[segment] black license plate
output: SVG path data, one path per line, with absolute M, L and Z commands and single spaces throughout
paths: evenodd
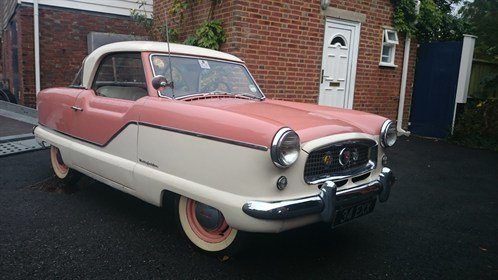
M 365 215 L 371 213 L 374 209 L 376 201 L 377 200 L 372 200 L 365 202 L 349 207 L 341 209 L 336 212 L 336 217 L 333 225 L 337 225 L 348 222 L 354 219 Z

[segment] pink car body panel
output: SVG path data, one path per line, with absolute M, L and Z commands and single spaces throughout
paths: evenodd
M 77 96 L 83 91 L 82 89 L 60 88 L 51 88 L 41 91 L 37 96 L 39 119 L 39 123 L 45 126 L 66 134 L 71 134 L 74 113 L 71 107 L 75 104 Z
M 378 134 L 378 129 L 386 119 L 382 117 L 357 111 L 328 108 L 321 106 L 269 100 L 259 101 L 231 98 L 213 98 L 190 101 L 174 100 L 157 97 L 146 97 L 133 101 L 114 99 L 96 96 L 92 90 L 85 90 L 80 92 L 77 98 L 68 98 L 69 94 L 62 94 L 57 90 L 57 98 L 51 97 L 52 105 L 40 105 L 40 123 L 51 128 L 89 142 L 102 146 L 106 144 L 129 123 L 136 123 L 207 136 L 265 147 L 269 147 L 276 132 L 283 127 L 290 127 L 298 133 L 302 142 L 336 134 L 357 132 L 374 135 Z M 71 101 L 86 113 L 79 114 L 71 109 Z M 72 128 L 68 125 L 69 121 L 73 123 Z M 53 94 L 49 91 L 42 94 Z
M 301 103 L 272 100 L 259 101 L 242 98 L 212 96 L 208 98 L 177 100 L 159 97 L 157 92 L 152 87 L 152 70 L 148 60 L 150 53 L 143 52 L 142 57 L 149 96 L 144 97 L 136 101 L 99 97 L 92 89 L 53 88 L 42 91 L 39 95 L 40 124 L 77 138 L 97 145 L 104 146 L 130 123 L 137 123 L 194 134 L 268 148 L 276 132 L 283 127 L 288 127 L 296 131 L 303 142 L 331 135 L 346 133 L 362 133 L 377 135 L 382 124 L 387 118 L 363 112 Z M 83 109 L 85 114 L 72 110 L 71 105 Z

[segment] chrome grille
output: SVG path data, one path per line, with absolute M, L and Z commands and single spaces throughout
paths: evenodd
M 357 174 L 364 170 L 366 171 L 371 169 L 372 165 L 375 165 L 377 157 L 377 145 L 375 141 L 371 140 L 353 140 L 349 141 L 335 143 L 318 149 L 311 152 L 308 157 L 305 165 L 304 174 L 304 178 L 307 183 L 329 178 L 345 176 Z M 357 159 L 349 162 L 340 162 L 340 155 L 342 150 L 347 151 L 355 151 L 357 154 Z

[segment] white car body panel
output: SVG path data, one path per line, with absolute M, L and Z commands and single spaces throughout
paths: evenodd
M 188 197 L 216 208 L 222 212 L 230 226 L 240 230 L 258 232 L 278 232 L 320 221 L 320 215 L 316 214 L 287 220 L 264 220 L 251 217 L 242 211 L 242 206 L 250 200 L 269 201 L 280 201 L 317 195 L 320 191 L 316 185 L 310 185 L 304 182 L 303 171 L 307 156 L 306 152 L 330 143 L 353 139 L 372 139 L 378 142 L 378 137 L 361 133 L 350 133 L 330 136 L 318 139 L 302 144 L 302 150 L 298 161 L 288 169 L 281 169 L 272 164 L 269 151 L 263 151 L 147 126 L 131 124 L 127 126 L 105 148 L 78 140 L 46 128 L 38 126 L 35 130 L 36 139 L 58 147 L 66 164 L 70 167 L 115 188 L 126 192 L 157 206 L 161 206 L 163 192 L 168 191 Z M 379 145 L 378 162 L 377 167 L 365 181 L 370 181 L 378 177 L 382 167 L 381 162 L 383 151 Z M 281 176 L 286 176 L 289 182 L 287 188 L 281 191 L 276 188 L 276 181 Z M 338 190 L 354 187 L 364 182 L 353 183 L 349 181 L 346 185 L 342 186 Z

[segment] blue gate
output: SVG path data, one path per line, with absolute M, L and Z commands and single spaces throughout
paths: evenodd
M 451 131 L 453 121 L 458 78 L 463 41 L 450 42 L 438 42 L 421 44 L 418 50 L 418 56 L 416 68 L 414 89 L 411 107 L 410 121 L 409 130 L 414 134 L 424 136 L 442 138 L 448 136 Z

